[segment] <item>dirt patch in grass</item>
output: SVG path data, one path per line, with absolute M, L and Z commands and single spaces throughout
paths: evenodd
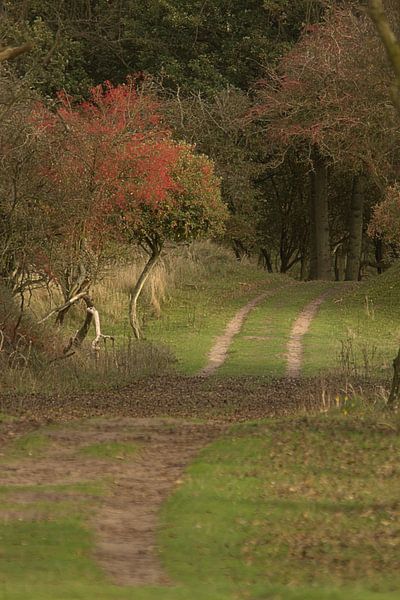
M 94 532 L 96 559 L 113 582 L 121 585 L 166 584 L 168 580 L 159 562 L 156 537 L 159 510 L 162 503 L 178 484 L 184 468 L 198 451 L 222 432 L 222 426 L 214 424 L 197 424 L 168 419 L 126 419 L 82 423 L 78 426 L 45 429 L 42 433 L 50 439 L 44 455 L 7 461 L 7 455 L 13 457 L 12 444 L 4 449 L 5 460 L 0 481 L 1 486 L 11 486 L 0 514 L 3 523 L 16 520 L 39 521 L 52 519 L 51 503 L 69 502 L 72 506 L 85 499 L 85 511 Z M 87 446 L 89 441 L 107 444 L 115 442 L 134 444 L 138 449 L 136 454 L 121 461 L 117 456 L 103 459 L 96 456 L 86 457 L 79 451 Z M 108 490 L 104 495 L 92 496 L 73 490 L 49 491 L 45 486 L 58 484 L 67 485 L 99 481 L 108 481 Z
M 97 540 L 96 549 L 96 556 L 105 571 L 109 573 L 115 583 L 127 585 L 160 584 L 168 584 L 169 582 L 159 562 L 156 540 L 156 531 L 158 523 L 158 514 L 162 503 L 180 483 L 180 478 L 185 467 L 200 449 L 221 433 L 221 428 L 215 426 L 176 422 L 164 422 L 161 428 L 155 421 L 142 421 L 140 425 L 150 439 L 136 461 L 131 462 L 119 471 L 114 481 L 113 492 L 103 503 L 94 520 Z

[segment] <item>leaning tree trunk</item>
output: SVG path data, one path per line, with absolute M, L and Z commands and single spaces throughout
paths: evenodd
M 311 174 L 311 222 L 313 225 L 311 233 L 311 255 L 310 259 L 311 263 L 310 274 L 313 278 L 324 280 L 331 280 L 333 276 L 332 271 L 330 243 L 329 220 L 328 191 L 328 171 L 326 159 L 316 149 L 313 154 L 313 171 Z M 315 275 L 313 271 L 313 254 L 316 250 L 316 264 Z
M 33 44 L 29 42 L 17 47 L 8 47 L 1 49 L 0 54 L 0 62 L 11 60 L 21 55 L 32 50 L 33 48 Z
M 392 382 L 391 389 L 387 404 L 388 408 L 394 408 L 398 404 L 400 395 L 400 348 L 398 353 L 393 362 L 393 369 L 394 369 Z
M 350 281 L 354 281 L 359 280 L 361 254 L 362 248 L 363 226 L 364 197 L 365 191 L 365 176 L 361 174 L 354 177 L 350 211 L 349 236 L 349 244 L 345 276 L 345 280 Z
M 269 273 L 273 273 L 273 268 L 271 258 L 269 252 L 266 248 L 260 248 L 259 253 L 259 264 L 263 266 L 268 272 Z
M 137 303 L 146 281 L 152 270 L 158 261 L 161 253 L 161 247 L 157 244 L 151 244 L 151 254 L 141 274 L 133 288 L 131 289 L 129 299 L 129 319 L 132 330 L 136 339 L 140 339 L 141 335 L 141 330 L 137 312 Z

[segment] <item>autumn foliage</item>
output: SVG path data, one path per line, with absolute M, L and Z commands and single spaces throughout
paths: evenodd
M 109 83 L 93 88 L 87 101 L 77 104 L 65 93 L 59 94 L 56 110 L 50 111 L 43 105 L 38 106 L 33 117 L 41 133 L 44 152 L 41 175 L 50 185 L 46 212 L 51 215 L 49 237 L 52 242 L 49 251 L 54 253 L 55 276 L 60 280 L 64 278 L 64 295 L 66 302 L 72 296 L 87 290 L 101 267 L 101 262 L 107 260 L 107 246 L 111 243 L 138 244 L 149 253 L 150 261 L 130 295 L 135 306 L 145 280 L 161 253 L 167 241 L 177 242 L 190 241 L 202 235 L 211 235 L 221 233 L 227 210 L 221 200 L 219 178 L 215 176 L 213 164 L 207 157 L 195 153 L 194 147 L 174 140 L 171 132 L 162 120 L 159 102 L 150 94 L 138 88 L 134 79 L 115 87 Z M 54 239 L 59 239 L 60 243 L 54 250 Z
M 88 101 L 77 104 L 65 94 L 59 94 L 59 105 L 54 113 L 40 106 L 36 116 L 46 138 L 49 157 L 42 174 L 52 182 L 54 197 L 59 200 L 51 208 L 60 213 L 59 230 L 64 235 L 83 236 L 93 244 L 100 244 L 105 232 L 122 234 L 131 241 L 157 237 L 160 241 L 171 239 L 178 241 L 211 231 L 215 221 L 220 225 L 225 215 L 219 192 L 219 181 L 214 175 L 212 163 L 204 156 L 195 155 L 192 147 L 174 141 L 168 128 L 163 124 L 157 100 L 137 89 L 134 81 L 114 87 L 109 83 L 93 88 Z
M 397 183 L 387 188 L 385 196 L 382 202 L 376 205 L 373 210 L 373 215 L 368 230 L 369 234 L 373 237 L 383 237 L 389 243 L 400 248 L 400 187 Z
M 289 146 L 308 149 L 317 146 L 322 154 L 345 169 L 364 170 L 377 173 L 389 168 L 390 149 L 397 134 L 396 114 L 387 99 L 390 82 L 390 74 L 380 47 L 380 42 L 367 15 L 348 8 L 336 8 L 329 12 L 321 23 L 309 26 L 298 43 L 281 59 L 278 72 L 272 72 L 259 85 L 259 105 L 255 111 L 266 120 L 266 130 L 270 140 L 284 151 Z

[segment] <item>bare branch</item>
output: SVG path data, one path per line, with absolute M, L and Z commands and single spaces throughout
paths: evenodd
M 400 114 L 400 44 L 395 35 L 385 11 L 382 0 L 370 0 L 369 7 L 369 13 L 373 21 L 384 46 L 395 75 L 395 81 L 392 87 L 391 94 L 393 103 Z
M 51 316 L 64 310 L 72 305 L 82 298 L 87 295 L 87 294 L 86 290 L 74 296 L 64 304 L 61 306 L 54 309 L 38 322 L 40 324 L 44 322 L 50 318 Z

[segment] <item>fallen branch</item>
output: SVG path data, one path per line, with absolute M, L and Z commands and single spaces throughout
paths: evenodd
M 99 343 L 101 339 L 111 339 L 114 343 L 114 337 L 108 335 L 102 334 L 101 330 L 99 312 L 95 307 L 92 299 L 85 293 L 82 297 L 86 305 L 86 315 L 84 323 L 81 327 L 70 340 L 66 348 L 64 349 L 63 354 L 66 355 L 71 349 L 73 347 L 79 348 L 86 338 L 93 319 L 94 319 L 95 330 L 96 336 L 92 343 L 92 349 L 97 352 L 99 349 Z
M 95 352 L 99 350 L 99 344 L 101 339 L 110 339 L 114 343 L 114 337 L 109 335 L 102 334 L 101 330 L 99 313 L 94 306 L 91 308 L 86 309 L 91 312 L 93 316 L 95 328 L 96 336 L 92 343 L 92 348 Z
M 17 47 L 7 47 L 4 49 L 0 50 L 0 62 L 3 62 L 7 60 L 11 60 L 15 58 L 24 53 L 31 51 L 33 48 L 33 43 L 26 43 L 22 45 Z

